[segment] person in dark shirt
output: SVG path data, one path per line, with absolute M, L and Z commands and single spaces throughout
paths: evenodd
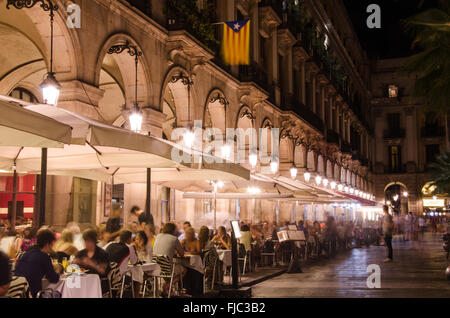
M 31 247 L 19 260 L 16 265 L 15 272 L 15 276 L 25 277 L 30 287 L 30 292 L 33 297 L 37 296 L 38 292 L 42 290 L 42 280 L 45 276 L 50 283 L 56 283 L 59 281 L 59 277 L 54 268 L 49 254 L 53 253 L 52 247 L 56 240 L 53 231 L 45 229 L 38 232 L 35 246 Z
M 106 251 L 108 254 L 110 261 L 116 263 L 120 266 L 122 262 L 130 256 L 130 247 L 126 244 L 131 244 L 132 238 L 132 234 L 129 230 L 124 230 L 120 232 L 120 242 L 115 242 L 111 243 L 106 246 Z
M 143 224 L 149 224 L 154 225 L 154 220 L 152 214 L 146 211 L 139 214 L 138 219 L 139 223 L 143 228 Z
M 101 277 L 105 277 L 109 270 L 109 258 L 107 253 L 101 248 L 97 246 L 97 232 L 92 229 L 88 229 L 83 232 L 83 238 L 85 242 L 86 248 L 78 252 L 75 258 L 74 263 L 87 270 L 91 273 L 97 274 Z
M 111 216 L 108 220 L 106 226 L 106 232 L 109 233 L 110 239 L 110 241 L 114 241 L 114 240 L 119 234 L 122 227 L 121 217 L 120 217 L 122 212 L 120 204 L 115 204 L 113 207 L 113 211 Z
M 0 251 L 0 298 L 4 296 L 8 293 L 9 288 L 12 277 L 11 272 L 11 264 L 9 259 L 7 255 Z

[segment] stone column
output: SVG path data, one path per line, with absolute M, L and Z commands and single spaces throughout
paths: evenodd
M 415 116 L 415 109 L 412 107 L 406 109 L 405 113 L 406 115 L 406 150 L 405 148 L 407 172 L 415 172 L 418 159 L 417 148 L 418 150 L 417 143 L 417 124 Z
M 335 107 L 334 104 L 335 103 L 334 96 L 330 94 L 328 98 L 328 107 L 329 119 L 328 128 L 335 131 L 335 126 L 334 128 L 335 120 L 335 119 L 333 115 L 333 108 Z
M 59 98 L 58 107 L 63 108 L 72 112 L 97 120 L 102 120 L 97 109 L 100 100 L 103 98 L 104 92 L 103 90 L 86 83 L 76 80 L 63 82 L 61 83 L 62 87 Z
M 351 136 L 350 132 L 351 124 L 351 120 L 349 117 L 347 120 L 347 128 L 346 126 L 347 131 L 346 129 L 347 141 L 349 143 L 351 143 Z
M 303 61 L 301 62 L 300 71 L 300 83 L 301 101 L 305 106 L 306 104 L 306 65 L 305 61 Z
M 288 92 L 293 95 L 294 89 L 293 69 L 293 56 L 292 47 L 289 47 L 287 50 L 287 54 L 284 59 L 287 63 L 285 64 L 288 64 L 283 66 L 286 67 L 287 74 L 287 78 Z
M 320 93 L 319 110 L 319 115 L 324 122 L 325 126 L 326 126 L 325 120 L 326 122 L 325 107 L 325 87 L 321 82 L 320 89 Z
M 317 113 L 316 98 L 316 74 L 312 73 L 311 76 L 311 94 L 312 104 L 312 111 L 315 113 Z
M 382 111 L 375 111 L 375 168 L 375 173 L 384 173 L 384 165 L 386 160 L 386 156 L 384 138 L 383 133 L 386 125 L 384 117 Z
M 259 9 L 258 2 L 256 1 L 249 6 L 251 6 L 250 11 L 251 30 L 252 36 L 253 50 L 253 60 L 259 63 L 260 61 L 259 53 L 260 53 L 259 47 L 260 43 L 259 30 L 258 25 L 259 27 Z

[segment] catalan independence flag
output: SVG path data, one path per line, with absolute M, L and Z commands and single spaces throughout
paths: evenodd
M 222 51 L 223 59 L 226 64 L 233 65 L 250 65 L 250 20 L 244 20 L 242 21 L 225 22 L 224 26 L 223 37 Z

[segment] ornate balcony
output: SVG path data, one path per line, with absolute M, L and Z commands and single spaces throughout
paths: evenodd
M 289 110 L 293 111 L 294 112 L 300 117 L 314 127 L 323 134 L 324 134 L 324 124 L 320 117 L 317 115 L 315 113 L 302 103 L 295 102 L 291 104 L 293 106 L 289 106 Z
M 167 29 L 170 31 L 186 30 L 188 32 L 214 52 L 219 52 L 219 42 L 216 35 L 216 30 L 215 26 L 211 24 L 215 19 L 214 8 L 208 7 L 202 10 L 198 10 L 196 1 L 188 0 L 190 1 L 182 0 L 167 0 Z
M 268 92 L 270 92 L 270 87 L 268 81 L 268 76 L 265 70 L 261 66 L 256 63 L 253 63 L 249 65 L 243 65 L 239 66 L 239 80 L 242 82 L 253 82 Z

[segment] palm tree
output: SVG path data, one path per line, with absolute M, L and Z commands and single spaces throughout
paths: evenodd
M 417 79 L 413 89 L 412 96 L 418 98 L 423 98 L 425 103 L 425 110 L 441 114 L 447 114 L 450 109 L 449 105 L 450 97 L 450 14 L 450 4 L 446 1 L 441 1 L 440 8 L 432 8 L 418 14 L 405 20 L 404 24 L 406 28 L 414 37 L 413 47 L 420 49 L 420 52 L 410 57 L 405 66 L 405 70 L 410 74 L 417 74 Z
M 436 162 L 429 164 L 432 172 L 432 177 L 437 188 L 435 192 L 442 194 L 450 194 L 450 151 L 447 151 L 442 155 L 436 158 Z

